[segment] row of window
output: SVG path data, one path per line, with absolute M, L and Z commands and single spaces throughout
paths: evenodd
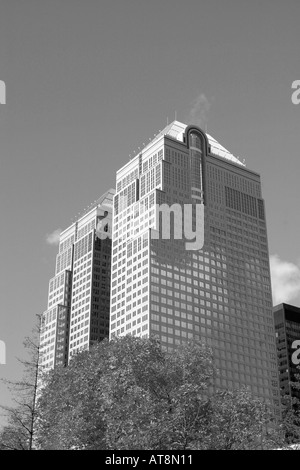
M 60 242 L 59 249 L 59 253 L 61 253 L 66 250 L 74 244 L 75 238 L 75 234 L 74 234 L 70 236 L 62 242 Z
M 156 153 L 152 155 L 146 160 L 143 162 L 142 167 L 142 172 L 145 173 L 152 167 L 157 165 L 157 163 L 161 161 L 163 158 L 163 148 Z
M 90 232 L 95 228 L 95 216 L 94 219 L 88 223 L 86 224 L 78 230 L 77 236 L 77 240 L 78 240 L 89 233 Z
M 153 167 L 152 167 L 148 172 L 141 176 L 140 183 L 140 197 L 142 198 L 146 195 L 151 191 L 161 185 L 162 177 L 162 164 L 160 163 Z
M 129 185 L 131 182 L 137 179 L 138 179 L 139 174 L 138 173 L 138 168 L 135 168 L 134 170 L 129 173 L 123 178 L 119 181 L 117 183 L 117 192 L 119 193 L 121 190 L 122 189 Z

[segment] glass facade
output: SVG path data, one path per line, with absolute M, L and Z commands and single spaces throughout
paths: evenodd
M 42 326 L 40 339 L 41 347 L 41 365 L 47 369 L 60 365 L 66 365 L 72 356 L 81 350 L 88 349 L 93 342 L 101 340 L 109 336 L 109 310 L 110 288 L 112 201 L 115 190 L 110 190 L 98 200 L 67 229 L 60 236 L 59 249 L 56 260 L 56 275 L 49 281 L 48 310 L 42 314 Z
M 200 129 L 176 122 L 169 126 L 135 158 L 117 172 L 117 188 L 123 187 L 122 181 L 127 181 L 127 175 L 134 174 L 136 191 L 134 200 L 128 198 L 120 205 L 121 190 L 116 192 L 113 221 L 113 229 L 110 337 L 126 334 L 145 336 L 154 335 L 159 337 L 163 346 L 170 351 L 179 344 L 193 338 L 204 340 L 212 347 L 216 364 L 220 372 L 215 385 L 232 388 L 242 385 L 250 386 L 254 394 L 279 405 L 279 396 L 271 292 L 266 224 L 259 175 L 248 169 L 214 140 L 206 136 Z M 187 249 L 184 234 L 188 222 L 194 231 L 196 226 L 195 209 L 190 220 L 185 220 L 184 208 L 188 204 L 204 204 L 204 244 L 201 250 Z M 166 215 L 156 211 L 156 206 L 163 204 L 172 209 L 172 204 L 177 204 L 177 210 L 170 210 L 170 239 L 162 239 L 162 228 Z

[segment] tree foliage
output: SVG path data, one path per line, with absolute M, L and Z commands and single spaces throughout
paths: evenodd
M 137 449 L 166 450 L 205 449 L 246 449 L 274 447 L 274 425 L 272 433 L 267 431 L 272 418 L 265 404 L 256 399 L 245 389 L 234 391 L 211 391 L 216 373 L 211 350 L 201 343 L 192 342 L 181 345 L 170 354 L 163 351 L 157 340 L 126 336 L 110 341 L 105 340 L 73 358 L 67 368 L 58 368 L 50 372 L 45 380 L 38 402 L 39 417 L 38 442 L 41 449 L 88 449 L 133 450 Z
M 282 419 L 281 426 L 283 433 L 285 437 L 285 442 L 287 445 L 291 445 L 300 443 L 300 402 L 299 398 L 300 386 L 300 375 L 298 371 L 294 376 L 294 380 L 290 382 L 292 395 L 288 394 L 282 398 Z M 299 366 L 297 368 L 299 372 Z
M 40 327 L 40 317 L 37 315 L 37 323 L 33 330 L 31 337 L 26 337 L 23 343 L 28 356 L 28 359 L 18 361 L 24 366 L 24 371 L 22 379 L 15 382 L 4 380 L 13 395 L 14 406 L 8 407 L 0 405 L 0 407 L 4 412 L 7 418 L 8 423 L 0 432 L 0 450 L 32 450 L 34 446 L 34 439 L 37 417 L 36 399 L 38 387 L 38 380 L 41 373 L 39 371 L 40 349 L 39 345 Z

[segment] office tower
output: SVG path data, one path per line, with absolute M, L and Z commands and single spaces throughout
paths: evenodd
M 46 369 L 67 364 L 71 356 L 81 350 L 87 349 L 95 342 L 109 336 L 110 269 L 111 259 L 111 231 L 112 205 L 114 190 L 110 189 L 76 218 L 78 219 L 60 234 L 59 249 L 56 258 L 55 276 L 49 282 L 48 306 L 42 317 L 42 327 L 40 339 L 41 349 L 41 364 Z
M 300 308 L 283 303 L 273 307 L 274 316 L 277 352 L 279 377 L 280 391 L 282 397 L 286 395 L 300 399 L 300 390 L 291 387 L 291 382 L 297 381 L 294 374 L 299 374 L 299 370 L 297 368 L 300 363 Z
M 259 175 L 249 169 L 215 140 L 197 127 L 174 121 L 156 136 L 144 149 L 116 173 L 116 193 L 114 197 L 110 326 L 110 338 L 120 335 L 158 336 L 163 347 L 170 351 L 179 344 L 193 338 L 206 341 L 212 348 L 221 375 L 216 380 L 216 386 L 232 388 L 247 384 L 255 395 L 279 405 L 279 395 L 270 278 L 266 222 Z M 200 249 L 191 247 L 180 233 L 188 228 L 187 232 L 196 229 L 196 203 L 204 210 L 204 246 Z M 168 222 L 167 210 L 161 215 L 157 208 L 163 204 L 172 209 L 173 204 L 177 205 L 170 220 L 170 239 L 163 239 L 163 222 Z M 194 212 L 184 211 L 191 203 Z

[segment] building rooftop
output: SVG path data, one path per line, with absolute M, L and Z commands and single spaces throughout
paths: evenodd
M 72 225 L 77 221 L 78 221 L 92 210 L 101 205 L 112 208 L 113 206 L 113 197 L 115 194 L 115 189 L 111 188 L 110 189 L 84 209 L 75 216 L 72 220 Z M 61 236 L 67 229 L 68 231 L 69 227 L 62 232 L 61 231 Z
M 82 217 L 88 213 L 88 212 L 101 205 L 112 207 L 113 205 L 113 197 L 115 194 L 115 189 L 111 188 L 109 190 L 92 203 L 85 209 L 79 214 L 78 219 Z
M 176 120 L 169 124 L 155 136 L 153 140 L 141 151 L 145 151 L 147 148 L 164 135 L 168 135 L 182 142 L 183 140 L 183 134 L 187 126 L 187 125 Z M 240 160 L 239 157 L 233 155 L 214 138 L 210 135 L 206 133 L 210 147 L 210 151 L 212 154 L 231 161 L 237 164 L 245 167 L 245 163 Z

